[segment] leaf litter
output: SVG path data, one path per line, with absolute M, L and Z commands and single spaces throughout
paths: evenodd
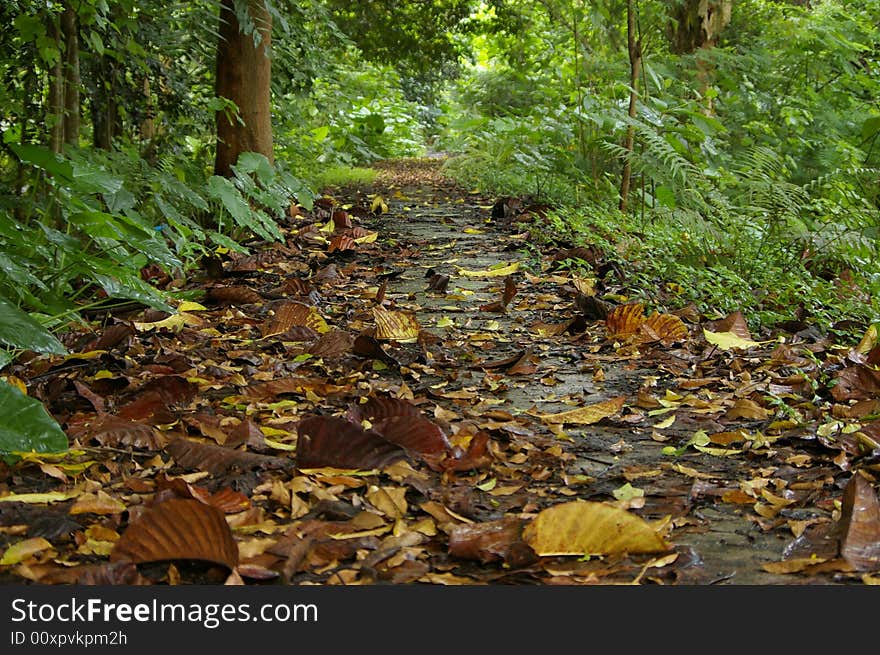
M 18 454 L 17 463 L 0 464 L 0 579 L 7 583 L 80 584 L 413 584 L 703 584 L 872 583 L 880 570 L 880 372 L 876 330 L 849 347 L 810 331 L 752 334 L 743 313 L 706 317 L 695 310 L 630 299 L 625 267 L 607 261 L 600 248 L 549 243 L 529 261 L 524 246 L 549 209 L 483 197 L 446 182 L 433 159 L 381 163 L 375 188 L 331 190 L 308 211 L 297 206 L 282 227 L 286 242 L 212 258 L 189 285 L 205 294 L 170 313 L 150 310 L 104 317 L 101 326 L 64 337 L 81 348 L 71 356 L 32 354 L 6 367 L 6 378 L 43 404 L 64 429 L 71 449 L 55 455 Z M 592 276 L 559 266 L 573 258 L 585 263 Z

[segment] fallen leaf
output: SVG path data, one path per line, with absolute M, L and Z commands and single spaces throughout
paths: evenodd
M 523 539 L 541 556 L 566 555 L 598 555 L 656 553 L 669 551 L 670 547 L 653 526 L 640 517 L 625 510 L 605 503 L 578 500 L 552 506 L 541 511 L 524 530 Z
M 845 489 L 842 503 L 840 523 L 841 543 L 841 556 L 858 571 L 873 571 L 880 570 L 880 500 L 869 482 L 861 475 L 857 473 L 852 476 Z
M 706 341 L 720 349 L 725 351 L 733 349 L 740 349 L 744 350 L 761 345 L 757 342 L 743 338 L 732 332 L 712 332 L 704 328 L 703 333 Z
M 0 560 L 0 566 L 6 566 L 18 564 L 33 555 L 53 547 L 52 544 L 42 537 L 36 537 L 20 541 L 7 548 Z
M 387 310 L 377 306 L 372 309 L 376 327 L 375 338 L 379 340 L 392 340 L 402 342 L 413 342 L 418 339 L 421 328 L 414 315 L 407 312 Z
M 593 424 L 618 413 L 623 407 L 625 400 L 625 396 L 619 396 L 608 400 L 595 403 L 584 407 L 555 414 L 540 414 L 539 416 L 545 423 L 561 425 L 567 424 L 586 425 Z
M 232 570 L 238 565 L 239 552 L 231 530 L 222 512 L 215 508 L 195 500 L 173 498 L 153 506 L 128 527 L 117 542 L 110 555 L 110 562 L 129 561 L 139 563 L 173 560 L 199 560 L 223 565 Z
M 371 430 L 367 430 L 343 418 L 328 416 L 311 416 L 301 420 L 298 425 L 298 438 L 296 459 L 298 468 L 303 469 L 330 467 L 345 469 L 380 469 L 396 461 L 406 457 L 406 450 L 387 440 L 380 434 Z

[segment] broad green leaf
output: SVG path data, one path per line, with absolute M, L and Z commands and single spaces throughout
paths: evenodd
M 174 308 L 167 303 L 161 293 L 138 277 L 120 270 L 108 275 L 96 272 L 93 277 L 111 298 L 122 298 L 137 301 L 154 308 L 165 311 L 174 312 Z
M 28 314 L 9 302 L 4 298 L 0 297 L 0 342 L 16 348 L 27 349 L 43 353 L 63 354 L 68 351 L 59 340 Z
M 27 144 L 18 144 L 12 143 L 8 145 L 22 161 L 38 167 L 54 176 L 61 177 L 64 181 L 71 182 L 74 178 L 74 173 L 73 168 L 70 163 L 64 160 L 58 155 L 44 147 Z
M 23 394 L 15 387 L 4 381 L 0 383 L 0 404 L 3 408 L 0 418 L 0 454 L 9 462 L 14 462 L 16 457 L 13 453 L 17 451 L 24 452 L 34 451 L 48 453 L 66 451 L 68 447 L 68 438 L 58 424 L 49 414 L 41 402 Z
M 862 139 L 867 140 L 872 138 L 880 132 L 880 116 L 872 116 L 864 121 L 861 132 Z

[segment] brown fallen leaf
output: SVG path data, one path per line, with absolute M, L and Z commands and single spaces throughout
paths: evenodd
M 449 554 L 454 557 L 488 563 L 496 561 L 503 561 L 509 566 L 516 568 L 527 566 L 537 561 L 537 556 L 533 549 L 524 541 L 522 535 L 525 521 L 514 517 L 507 517 L 498 520 L 480 523 L 455 525 L 450 529 L 448 542 Z
M 222 512 L 215 508 L 195 500 L 174 498 L 153 506 L 125 530 L 115 545 L 110 555 L 110 562 L 128 561 L 140 563 L 183 559 L 205 561 L 222 565 L 233 571 L 238 563 L 239 552 L 231 530 Z
M 262 337 L 267 337 L 286 333 L 294 327 L 308 328 L 319 334 L 322 334 L 329 331 L 329 326 L 316 308 L 310 305 L 296 301 L 286 301 L 274 307 L 274 315 L 265 321 L 261 329 Z
M 523 540 L 532 547 L 539 556 L 568 555 L 582 556 L 587 555 L 636 554 L 668 552 L 670 547 L 653 526 L 638 516 L 620 508 L 605 503 L 577 500 L 556 505 L 541 511 L 523 531 Z
M 359 357 L 381 361 L 386 364 L 396 367 L 400 365 L 398 361 L 389 355 L 384 349 L 377 339 L 370 335 L 362 334 L 355 338 L 353 346 L 353 353 Z
M 731 333 L 744 340 L 752 340 L 751 334 L 746 320 L 741 311 L 734 311 L 724 318 L 718 321 L 710 322 L 707 327 L 711 331 L 717 333 Z
M 609 312 L 605 320 L 608 337 L 611 339 L 627 339 L 635 335 L 645 321 L 644 310 L 644 306 L 640 303 L 631 303 L 615 307 Z
M 840 555 L 858 571 L 873 571 L 880 570 L 880 500 L 869 482 L 861 475 L 857 473 L 852 476 L 845 489 L 842 501 L 840 524 L 841 544 Z
M 863 400 L 877 398 L 880 394 L 880 371 L 863 364 L 858 364 L 844 369 L 837 375 L 834 386 L 830 389 L 834 399 L 839 402 L 850 400 Z
M 294 468 L 293 462 L 288 459 L 245 452 L 211 444 L 204 444 L 179 437 L 172 440 L 165 449 L 182 468 L 207 471 L 215 475 L 223 475 L 233 468 L 243 471 L 258 469 L 264 470 L 277 469 L 285 470 Z
M 227 286 L 223 287 L 213 287 L 208 290 L 206 294 L 206 300 L 214 302 L 223 305 L 234 305 L 257 304 L 262 303 L 264 299 L 259 293 L 249 287 L 241 286 Z
M 645 322 L 640 328 L 642 332 L 642 342 L 649 342 L 658 341 L 664 345 L 669 346 L 677 342 L 684 342 L 690 334 L 683 321 L 677 316 L 670 314 L 660 314 L 656 312 L 647 318 Z
M 311 416 L 301 420 L 297 426 L 298 436 L 296 455 L 297 468 L 304 469 L 331 467 L 346 469 L 379 469 L 406 457 L 406 450 L 388 440 L 378 433 L 364 428 L 343 418 L 328 416 Z

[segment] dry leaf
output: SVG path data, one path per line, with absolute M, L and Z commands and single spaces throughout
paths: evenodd
M 593 424 L 618 413 L 623 407 L 625 400 L 625 396 L 620 396 L 584 407 L 555 414 L 543 414 L 539 416 L 545 423 L 561 425 L 569 424 L 584 425 Z
M 174 498 L 153 506 L 148 510 L 123 533 L 110 555 L 110 562 L 127 561 L 137 563 L 184 559 L 205 561 L 223 565 L 232 570 L 238 565 L 239 551 L 231 531 L 222 512 L 215 508 L 195 500 Z
M 573 501 L 553 506 L 541 511 L 524 530 L 523 539 L 541 556 L 564 555 L 598 555 L 656 553 L 669 551 L 670 547 L 651 524 L 636 515 L 622 509 L 604 503 L 585 501 Z

